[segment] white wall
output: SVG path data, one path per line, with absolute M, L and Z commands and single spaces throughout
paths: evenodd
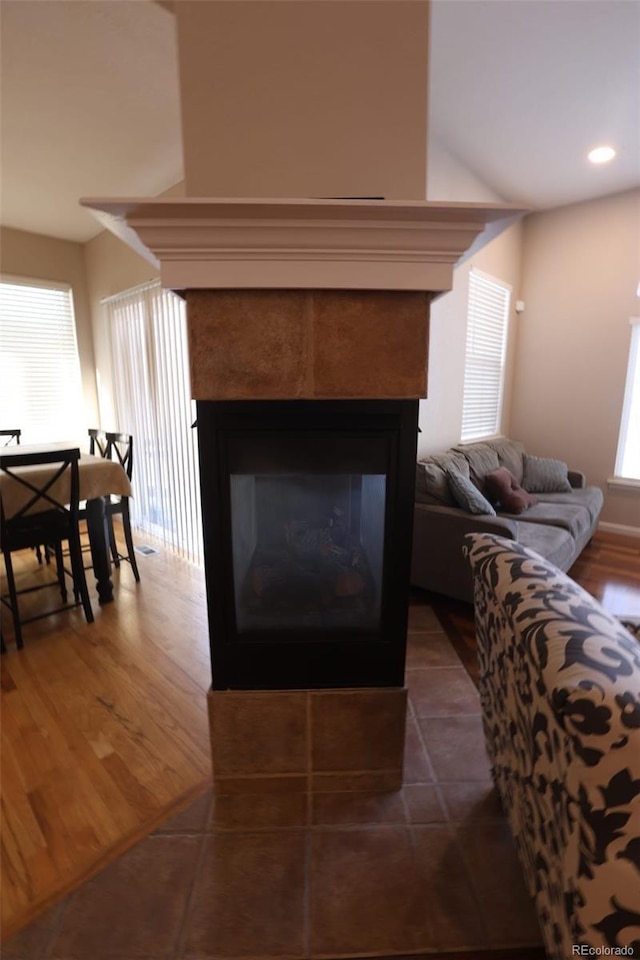
M 427 200 L 438 201 L 500 202 L 505 200 L 445 148 L 436 139 L 430 138 L 428 146 L 427 184 Z
M 519 321 L 519 338 L 511 419 L 512 430 L 533 453 L 558 457 L 586 473 L 589 483 L 601 486 L 606 494 L 602 521 L 640 530 L 640 490 L 617 490 L 607 487 L 607 479 L 613 476 L 630 338 L 629 317 L 640 311 L 636 290 L 640 277 L 640 191 L 633 191 L 528 216 L 524 226 L 524 269 L 522 293 L 526 308 Z
M 112 390 L 112 363 L 110 337 L 106 321 L 106 314 L 100 300 L 120 293 L 139 285 L 158 278 L 158 272 L 143 258 L 105 229 L 84 245 L 84 261 L 95 363 L 95 378 L 97 385 L 97 406 L 99 413 L 99 425 L 106 430 L 119 429 Z M 184 181 L 180 181 L 159 195 L 161 197 L 176 197 L 185 195 Z
M 337 3 L 313 0 L 302 3 L 246 1 L 242 3 L 176 3 L 175 8 L 179 57 L 185 174 L 188 193 L 193 196 L 260 197 L 334 197 L 381 196 L 390 199 L 425 199 L 426 181 L 429 4 L 424 0 L 344 0 Z
M 0 242 L 2 255 L 1 266 L 4 274 L 34 279 L 47 280 L 69 284 L 72 290 L 83 390 L 84 418 L 88 428 L 96 424 L 98 413 L 91 318 L 85 274 L 82 244 L 9 228 L 2 228 Z
M 518 223 L 490 242 L 454 271 L 454 288 L 432 303 L 429 345 L 428 398 L 420 403 L 420 426 L 422 431 L 418 440 L 418 455 L 441 451 L 460 441 L 467 319 L 468 280 L 471 267 L 475 267 L 513 286 L 507 357 L 507 381 L 505 393 L 503 432 L 508 436 L 511 381 L 515 345 L 516 325 L 513 305 L 519 296 L 521 263 L 522 226 Z M 428 199 L 447 201 L 498 202 L 503 199 L 435 141 L 429 145 L 428 177 Z
M 110 337 L 104 308 L 101 300 L 157 278 L 157 273 L 149 263 L 109 232 L 103 231 L 84 245 L 84 254 L 89 302 L 91 312 L 99 413 L 99 425 L 104 429 L 118 429 L 112 386 L 112 363 Z

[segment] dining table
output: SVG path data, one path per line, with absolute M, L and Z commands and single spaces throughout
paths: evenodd
M 119 462 L 82 451 L 78 464 L 79 499 L 86 502 L 87 527 L 92 563 L 99 603 L 103 605 L 113 601 L 113 583 L 111 579 L 111 567 L 109 543 L 109 531 L 104 499 L 111 495 L 132 497 L 132 487 L 126 472 Z M 22 485 L 3 472 L 0 472 L 0 489 L 5 516 L 9 518 L 22 507 L 29 497 L 29 492 Z M 59 441 L 54 443 L 40 444 L 22 444 L 2 448 L 2 458 L 9 461 L 23 454 L 47 453 L 65 449 L 80 448 L 78 443 L 73 441 Z M 12 468 L 16 473 L 29 472 L 34 483 L 42 483 L 55 474 L 57 468 L 56 464 L 41 465 Z M 63 502 L 70 483 L 70 477 L 67 471 L 52 487 L 52 492 Z

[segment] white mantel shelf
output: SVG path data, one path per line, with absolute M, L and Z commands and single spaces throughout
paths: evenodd
M 184 198 L 89 198 L 80 201 L 102 224 L 159 269 L 163 286 L 175 289 L 253 288 L 258 289 L 357 289 L 418 290 L 440 293 L 452 288 L 453 267 L 490 223 L 498 232 L 528 211 L 511 205 L 413 201 Z

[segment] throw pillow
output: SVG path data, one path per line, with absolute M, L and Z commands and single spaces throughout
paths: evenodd
M 442 454 L 430 455 L 418 461 L 416 468 L 416 485 L 415 498 L 417 502 L 452 506 L 456 505 L 451 493 L 447 478 L 447 469 L 451 468 L 468 477 L 469 469 L 467 462 L 461 455 L 447 451 Z
M 562 461 L 557 459 L 525 455 L 524 460 L 524 466 L 523 485 L 527 491 L 540 493 L 555 492 L 570 492 L 572 488 L 568 478 L 568 465 Z
M 500 505 L 504 511 L 514 514 L 520 514 L 538 501 L 518 484 L 514 476 L 506 468 L 502 467 L 485 476 L 485 489 L 488 495 L 493 502 Z
M 447 471 L 447 478 L 452 497 L 458 506 L 470 513 L 495 516 L 496 512 L 491 504 L 474 485 L 471 480 L 449 467 Z

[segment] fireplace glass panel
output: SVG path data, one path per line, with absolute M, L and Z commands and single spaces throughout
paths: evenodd
M 335 400 L 197 402 L 207 595 L 214 689 L 305 689 L 403 685 L 405 659 L 418 409 L 418 401 Z
M 386 475 L 381 473 L 354 473 L 272 472 L 268 473 L 232 473 L 230 477 L 232 546 L 236 624 L 238 634 L 256 631 L 284 631 L 349 629 L 350 634 L 380 629 L 386 494 Z

